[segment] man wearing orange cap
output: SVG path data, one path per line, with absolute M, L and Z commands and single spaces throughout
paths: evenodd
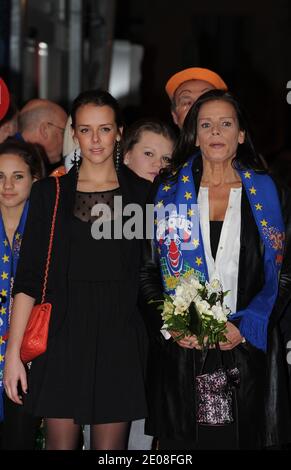
M 171 111 L 173 119 L 176 125 L 181 129 L 185 118 L 190 108 L 200 95 L 212 89 L 218 89 L 227 90 L 227 86 L 220 76 L 216 73 L 208 69 L 195 67 L 191 67 L 183 70 L 173 75 L 168 81 L 165 88 L 168 95 L 171 101 Z

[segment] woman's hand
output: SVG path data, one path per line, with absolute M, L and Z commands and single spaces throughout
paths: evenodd
M 227 342 L 220 342 L 219 345 L 221 350 L 230 350 L 234 348 L 238 345 L 245 341 L 243 337 L 242 337 L 238 328 L 231 322 L 226 323 L 227 332 L 226 334 Z M 190 349 L 194 349 L 193 348 L 201 350 L 202 349 L 198 342 L 196 335 L 186 336 L 179 340 L 176 339 L 182 334 L 175 331 L 169 331 L 172 337 L 179 346 Z M 207 338 L 205 338 L 205 346 L 207 343 Z M 215 346 L 210 346 L 210 349 L 215 348 Z
M 22 398 L 19 394 L 18 389 L 19 381 L 23 393 L 27 393 L 27 380 L 25 368 L 20 358 L 20 350 L 26 326 L 32 310 L 35 300 L 35 299 L 23 293 L 17 293 L 14 298 L 11 316 L 9 336 L 5 358 L 4 377 L 3 382 L 7 396 L 13 401 L 18 404 L 22 405 Z
M 20 405 L 24 404 L 23 403 L 22 398 L 18 391 L 18 384 L 20 380 L 22 392 L 26 394 L 27 392 L 27 378 L 25 369 L 23 364 L 18 355 L 12 354 L 5 357 L 4 377 L 3 382 L 6 393 L 9 399 Z
M 230 350 L 234 348 L 241 343 L 244 342 L 244 339 L 240 333 L 239 329 L 232 323 L 227 321 L 226 326 L 227 332 L 226 334 L 227 342 L 220 342 L 219 345 L 221 350 Z
M 186 336 L 179 340 L 177 340 L 175 339 L 182 335 L 181 334 L 181 333 L 174 331 L 169 331 L 172 337 L 179 346 L 190 349 L 196 348 L 194 349 L 201 349 L 201 346 L 199 346 L 197 338 L 195 335 L 187 336 Z

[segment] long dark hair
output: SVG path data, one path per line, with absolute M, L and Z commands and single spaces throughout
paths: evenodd
M 43 149 L 40 145 L 17 140 L 13 138 L 10 138 L 0 144 L 0 157 L 4 154 L 11 154 L 19 156 L 28 166 L 32 177 L 38 179 L 42 178 L 46 175 L 44 158 L 45 159 L 46 155 Z
M 199 112 L 203 104 L 212 101 L 224 101 L 230 103 L 235 110 L 237 117 L 240 130 L 245 131 L 245 136 L 244 143 L 238 145 L 237 152 L 232 162 L 232 166 L 236 169 L 252 169 L 261 172 L 266 172 L 267 168 L 266 164 L 261 156 L 255 150 L 250 134 L 245 113 L 236 99 L 231 93 L 215 89 L 207 92 L 200 96 L 190 109 L 185 119 L 183 127 L 172 157 L 170 167 L 168 171 L 175 172 L 179 170 L 191 155 L 197 151 L 197 147 L 195 146 L 197 134 L 197 122 Z M 164 172 L 166 177 L 167 168 Z

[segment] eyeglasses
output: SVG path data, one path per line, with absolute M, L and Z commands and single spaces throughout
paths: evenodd
M 65 131 L 65 130 L 66 129 L 61 127 L 57 125 L 55 125 L 55 124 L 51 122 L 47 122 L 47 124 L 52 126 L 58 129 L 62 132 L 63 135 Z

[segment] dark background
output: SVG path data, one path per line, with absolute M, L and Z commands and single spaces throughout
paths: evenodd
M 219 73 L 244 105 L 248 113 L 258 149 L 269 159 L 291 153 L 291 107 L 287 102 L 287 83 L 291 78 L 291 3 L 286 0 L 257 2 L 249 0 L 230 2 L 204 0 L 200 1 L 178 0 L 174 2 L 163 0 L 151 0 L 140 2 L 126 0 L 118 3 L 116 28 L 115 33 L 116 37 L 145 45 L 145 53 L 142 65 L 141 104 L 138 113 L 142 115 L 158 114 L 162 118 L 169 119 L 169 100 L 163 89 L 167 79 L 174 73 L 184 68 L 196 66 L 209 68 Z
M 139 117 L 155 116 L 171 122 L 169 101 L 164 89 L 166 81 L 174 73 L 184 68 L 196 66 L 209 68 L 219 73 L 246 108 L 253 131 L 256 146 L 269 162 L 276 164 L 285 177 L 291 175 L 291 106 L 287 102 L 287 83 L 291 78 L 291 0 L 239 0 L 233 1 L 219 0 L 116 0 L 109 26 L 108 14 L 103 13 L 110 0 L 82 0 L 82 55 L 83 65 L 81 71 L 75 67 L 72 73 L 80 75 L 80 88 L 85 89 L 100 84 L 105 87 L 108 83 L 110 46 L 115 39 L 124 39 L 143 46 L 142 74 L 139 89 L 138 105 L 127 106 L 124 110 L 128 124 Z M 25 25 L 23 29 L 23 39 L 19 46 L 22 65 L 27 55 L 27 46 L 37 41 L 45 41 L 54 47 L 54 59 L 49 68 L 51 88 L 59 81 L 59 90 L 48 97 L 59 102 L 69 110 L 72 101 L 66 95 L 68 88 L 64 73 L 68 73 L 68 52 L 73 46 L 68 37 L 65 23 L 57 18 L 57 9 L 61 2 L 54 0 L 28 0 L 26 15 L 18 21 Z M 21 70 L 16 77 L 9 67 L 9 54 L 8 47 L 9 27 L 8 14 L 13 0 L 0 0 L 0 75 L 7 79 L 20 104 L 23 104 L 23 84 L 33 92 L 31 79 L 24 80 Z M 70 0 L 63 0 L 64 11 L 68 13 Z M 100 80 L 93 79 L 99 74 Z

